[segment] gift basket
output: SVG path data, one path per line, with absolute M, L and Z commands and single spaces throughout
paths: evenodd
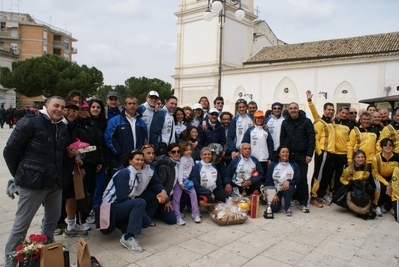
M 235 204 L 234 204 L 232 199 L 230 198 L 226 200 L 226 203 L 219 203 L 213 206 L 213 208 L 210 214 L 212 219 L 219 225 L 222 226 L 229 225 L 240 224 L 244 223 L 247 219 L 248 217 L 247 213 L 240 208 Z

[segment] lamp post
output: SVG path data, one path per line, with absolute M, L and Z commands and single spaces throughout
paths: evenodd
M 219 41 L 219 64 L 218 71 L 219 69 L 218 76 L 219 76 L 218 81 L 218 96 L 221 96 L 221 87 L 222 67 L 222 56 L 223 48 L 222 50 L 223 38 L 223 23 L 225 23 L 227 4 L 228 3 L 232 5 L 239 5 L 235 13 L 235 17 L 237 20 L 241 20 L 245 18 L 245 13 L 241 5 L 241 0 L 212 0 L 212 5 L 210 0 L 208 0 L 208 5 L 204 15 L 204 20 L 208 22 L 212 20 L 213 16 L 212 11 L 219 12 L 220 33 L 219 36 L 220 40 Z

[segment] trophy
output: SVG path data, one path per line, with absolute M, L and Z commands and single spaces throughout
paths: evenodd
M 267 206 L 266 210 L 263 215 L 265 219 L 274 219 L 274 215 L 272 210 L 271 207 L 271 203 L 274 197 L 276 196 L 277 192 L 276 187 L 272 186 L 264 186 L 266 187 L 261 187 L 261 191 L 264 196 L 265 199 L 267 199 Z

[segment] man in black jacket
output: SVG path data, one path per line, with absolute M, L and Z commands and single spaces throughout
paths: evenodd
M 3 152 L 5 161 L 12 176 L 14 177 L 16 185 L 20 186 L 18 206 L 13 226 L 5 248 L 6 262 L 6 266 L 16 266 L 15 259 L 11 257 L 17 246 L 24 240 L 32 220 L 41 204 L 44 203 L 45 211 L 42 227 L 42 233 L 47 236 L 49 242 L 53 241 L 53 234 L 57 224 L 61 211 L 62 189 L 64 185 L 62 162 L 65 152 L 66 130 L 66 126 L 62 121 L 65 102 L 63 98 L 58 96 L 54 96 L 47 99 L 44 109 L 38 114 L 22 118 L 15 130 L 11 133 Z
M 308 179 L 307 180 L 308 165 L 312 159 L 315 146 L 315 134 L 313 125 L 310 119 L 307 118 L 305 112 L 299 110 L 298 103 L 293 102 L 289 105 L 288 112 L 289 110 L 289 115 L 287 119 L 283 121 L 281 128 L 280 141 L 280 145 L 285 145 L 289 147 L 291 154 L 291 160 L 298 164 L 300 171 L 301 179 L 296 189 L 293 199 L 297 199 L 300 205 L 299 208 L 305 213 L 309 212 L 307 205 L 309 196 Z

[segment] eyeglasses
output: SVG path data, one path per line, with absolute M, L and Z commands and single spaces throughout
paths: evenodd
M 283 108 L 279 107 L 274 107 L 273 110 L 281 110 Z
M 171 150 L 170 153 L 173 154 L 180 154 L 181 151 L 179 150 Z
M 75 113 L 75 114 L 79 112 L 76 110 L 64 108 L 64 111 L 67 112 Z
M 349 112 L 349 114 L 354 115 L 358 114 L 356 113 L 358 112 Z
M 220 105 L 220 104 L 224 105 L 224 102 L 216 102 L 216 104 Z
M 147 145 L 141 146 L 143 147 L 139 150 L 143 151 L 145 149 L 150 148 L 154 148 L 154 145 L 150 144 L 145 144 Z

